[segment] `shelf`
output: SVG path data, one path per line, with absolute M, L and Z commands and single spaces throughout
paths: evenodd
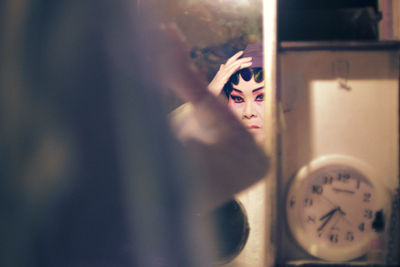
M 320 50 L 395 50 L 400 49 L 400 41 L 308 41 L 304 42 L 298 41 L 293 42 L 280 42 L 278 46 L 278 52 L 297 51 Z

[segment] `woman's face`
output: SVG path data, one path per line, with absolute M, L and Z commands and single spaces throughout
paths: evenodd
M 234 113 L 242 122 L 247 129 L 252 133 L 258 143 L 263 143 L 265 134 L 264 131 L 264 82 L 259 83 L 255 82 L 254 77 L 248 81 L 243 80 L 239 74 L 239 81 L 238 85 L 232 85 L 233 89 L 229 98 L 228 106 Z

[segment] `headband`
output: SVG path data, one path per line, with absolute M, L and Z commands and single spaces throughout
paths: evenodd
M 262 40 L 260 40 L 256 42 L 251 44 L 248 44 L 243 53 L 242 57 L 252 57 L 252 65 L 249 67 L 254 68 L 259 67 L 263 68 L 263 51 Z

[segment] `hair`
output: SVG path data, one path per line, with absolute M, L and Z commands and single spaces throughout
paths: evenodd
M 260 83 L 264 81 L 264 77 L 263 68 L 259 67 L 254 67 L 256 68 L 245 68 L 238 71 L 233 74 L 225 85 L 223 90 L 228 99 L 233 89 L 233 84 L 238 86 L 239 80 L 239 75 L 241 76 L 244 81 L 250 81 L 254 76 L 254 80 L 258 83 Z

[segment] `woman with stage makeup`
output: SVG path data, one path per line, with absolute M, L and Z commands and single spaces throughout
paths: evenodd
M 208 91 L 219 98 L 221 103 L 227 106 L 248 132 L 250 132 L 257 144 L 262 147 L 265 138 L 264 119 L 264 88 L 262 43 L 258 42 L 248 45 L 244 51 L 239 51 L 227 60 L 225 64 L 221 64 L 217 73 L 208 86 Z M 217 249 L 217 258 L 220 263 L 229 262 L 239 254 L 245 246 L 250 234 L 250 228 L 246 210 L 236 196 L 203 217 L 210 223 L 216 237 Z M 211 127 L 226 127 L 228 122 L 220 121 L 218 125 L 205 122 L 202 114 L 210 111 L 201 106 L 190 103 L 186 103 L 171 114 L 171 121 L 176 134 L 183 143 L 195 140 L 208 144 L 215 142 L 214 133 L 217 129 Z M 244 164 L 239 160 L 229 163 L 232 170 L 244 169 L 251 172 L 251 166 Z M 217 164 L 226 160 L 215 158 L 210 160 L 206 157 L 206 167 L 210 164 Z M 234 148 L 244 143 L 237 139 L 228 145 Z M 238 154 L 243 153 L 247 148 L 237 149 Z M 228 173 L 224 173 L 225 178 L 229 179 Z M 204 160 L 204 156 L 200 154 L 199 159 Z M 211 115 L 208 119 L 215 120 Z M 257 162 L 261 164 L 267 164 L 264 162 Z
M 217 73 L 208 86 L 208 90 L 213 94 L 226 102 L 229 108 L 242 123 L 247 130 L 251 132 L 257 143 L 261 145 L 264 140 L 264 91 L 263 63 L 262 48 L 262 44 L 260 40 L 259 42 L 248 45 L 244 51 L 240 51 L 228 59 L 225 64 L 221 64 Z M 172 112 L 171 117 L 172 126 L 180 140 L 184 141 L 190 139 L 198 139 L 206 142 L 210 142 L 211 137 L 208 131 L 212 132 L 212 130 L 199 123 L 197 113 L 201 113 L 201 107 L 187 103 Z

